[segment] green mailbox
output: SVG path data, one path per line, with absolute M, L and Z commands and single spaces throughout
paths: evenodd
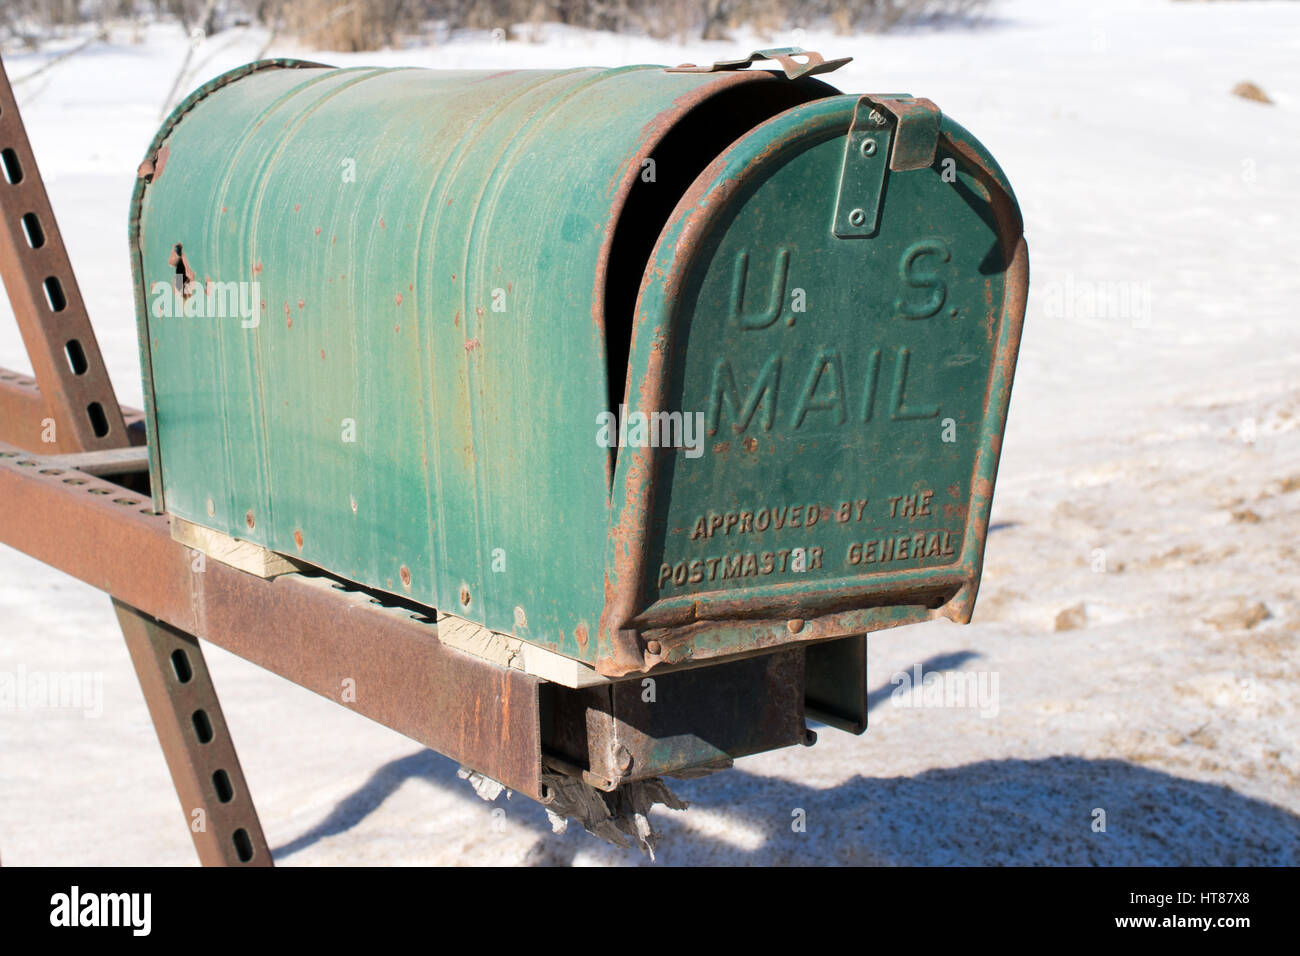
M 132 202 L 131 235 L 155 504 L 175 520 L 434 612 L 446 625 L 532 654 L 558 687 L 549 748 L 601 786 L 801 741 L 805 713 L 859 731 L 865 724 L 862 634 L 941 615 L 965 623 L 973 611 L 1023 315 L 1029 270 L 1019 210 L 1007 179 L 979 142 L 924 98 L 843 95 L 817 77 L 840 64 L 788 49 L 710 66 L 484 72 L 337 68 L 285 60 L 256 62 L 211 81 L 179 106 L 151 143 Z M 729 703 L 695 719 L 744 728 L 720 735 L 655 723 L 635 693 L 646 672 L 705 698 L 714 674 Z M 745 68 L 765 55 L 781 69 Z

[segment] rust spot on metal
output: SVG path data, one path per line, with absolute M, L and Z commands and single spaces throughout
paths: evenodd
M 589 637 L 587 628 L 585 624 L 580 623 L 576 628 L 574 633 L 575 639 L 580 648 L 586 649 Z
M 254 275 L 259 275 L 263 270 L 263 263 L 259 261 L 253 265 L 252 271 Z
M 302 311 L 305 307 L 305 301 L 301 298 L 297 302 L 298 308 Z
M 792 634 L 798 634 L 803 630 L 805 622 L 801 619 L 792 619 L 787 622 L 787 630 Z
M 293 206 L 293 210 L 296 214 L 300 209 L 300 204 L 295 204 L 294 208 Z
M 195 275 L 183 251 L 183 246 L 179 243 L 175 243 L 168 257 L 168 265 L 174 268 L 179 264 L 182 264 L 187 281 L 193 281 Z
M 713 447 L 713 453 L 716 455 L 726 454 L 730 452 L 730 441 L 717 442 Z
M 186 302 L 192 294 L 195 281 L 195 274 L 183 250 L 182 244 L 176 243 L 173 247 L 168 259 L 168 266 L 176 270 L 175 276 L 182 280 L 178 288 Z
M 293 538 L 296 548 L 300 551 L 303 549 L 304 541 L 303 535 L 301 529 L 296 529 L 293 534 Z
M 757 449 L 758 443 L 756 439 L 752 436 L 748 436 L 742 443 L 743 447 L 747 452 L 752 453 Z
M 410 590 L 412 577 L 408 566 L 402 565 L 399 571 L 400 579 L 403 587 Z
M 154 157 L 142 163 L 138 170 L 138 177 L 156 181 L 162 174 L 170 154 L 169 146 L 163 144 L 158 150 Z
M 379 221 L 379 225 L 382 230 L 386 230 L 386 226 L 384 218 L 380 217 Z
M 471 598 L 470 592 L 466 586 L 461 586 L 459 594 L 459 598 L 461 605 L 466 607 L 470 604 Z
M 477 338 L 473 338 L 466 341 L 465 348 L 467 352 L 479 347 L 481 343 Z
M 318 226 L 318 227 L 315 228 L 314 235 L 319 236 L 322 232 L 322 228 Z
M 255 517 L 253 511 L 249 510 L 245 516 L 245 523 L 249 529 L 253 529 L 255 526 Z

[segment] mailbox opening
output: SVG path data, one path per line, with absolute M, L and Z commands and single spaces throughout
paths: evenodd
M 791 82 L 772 74 L 772 82 L 744 82 L 725 88 L 702 101 L 645 148 L 632 164 L 633 176 L 621 209 L 615 211 L 616 223 L 609 247 L 604 294 L 604 313 L 609 375 L 609 408 L 614 412 L 625 400 L 629 351 L 636 301 L 646 266 L 660 234 L 674 208 L 701 172 L 733 143 L 765 121 L 803 103 L 838 94 L 831 86 L 810 77 Z M 618 449 L 610 448 L 611 477 Z

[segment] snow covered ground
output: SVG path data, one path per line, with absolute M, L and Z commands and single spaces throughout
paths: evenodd
M 984 141 L 1007 171 L 1023 206 L 1034 276 L 976 624 L 933 623 L 885 632 L 871 640 L 872 728 L 861 738 L 823 729 L 818 745 L 741 760 L 734 771 L 674 786 L 695 805 L 685 813 L 658 811 L 663 863 L 1300 863 L 1300 192 L 1300 3 L 1006 0 L 984 29 L 847 38 L 821 32 L 684 46 L 548 28 L 545 43 L 495 43 L 485 34 L 430 48 L 348 56 L 275 46 L 271 52 L 333 62 L 481 68 L 704 61 L 791 42 L 856 60 L 830 79 L 845 91 L 908 91 L 931 98 Z M 441 756 L 211 646 L 208 658 L 271 846 L 280 864 L 382 863 L 639 864 L 640 855 L 607 847 L 577 828 L 552 836 L 542 809 L 517 796 L 495 816 Z M 0 856 L 5 864 L 192 864 L 195 857 L 107 597 L 0 546 L 0 671 L 86 672 L 103 681 L 99 715 L 59 709 L 0 709 Z M 175 26 L 151 28 L 139 45 L 118 33 L 17 87 L 25 119 L 121 401 L 141 405 L 125 218 L 134 171 L 153 132 L 185 44 Z M 976 673 L 998 690 L 995 709 L 900 707 L 890 677 L 920 664 L 927 671 Z M 203 43 L 188 88 L 257 54 L 262 35 L 232 32 Z M 5 302 L 0 308 L 0 366 L 29 369 Z M 6 56 L 10 78 L 21 81 L 51 54 Z M 1273 106 L 1230 95 L 1241 80 L 1260 84 Z

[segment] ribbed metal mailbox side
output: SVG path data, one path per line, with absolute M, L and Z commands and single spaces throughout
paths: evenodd
M 614 453 L 596 442 L 598 417 L 621 392 L 632 305 L 648 252 L 671 205 L 714 154 L 761 119 L 832 91 L 814 79 L 790 81 L 765 73 L 683 74 L 650 67 L 483 73 L 405 69 L 346 69 L 274 60 L 239 69 L 205 86 L 179 107 L 152 143 L 132 202 L 132 243 L 156 505 L 173 515 L 577 657 L 597 659 L 597 624 L 605 599 L 605 557 Z M 697 107 L 727 101 L 702 118 Z

